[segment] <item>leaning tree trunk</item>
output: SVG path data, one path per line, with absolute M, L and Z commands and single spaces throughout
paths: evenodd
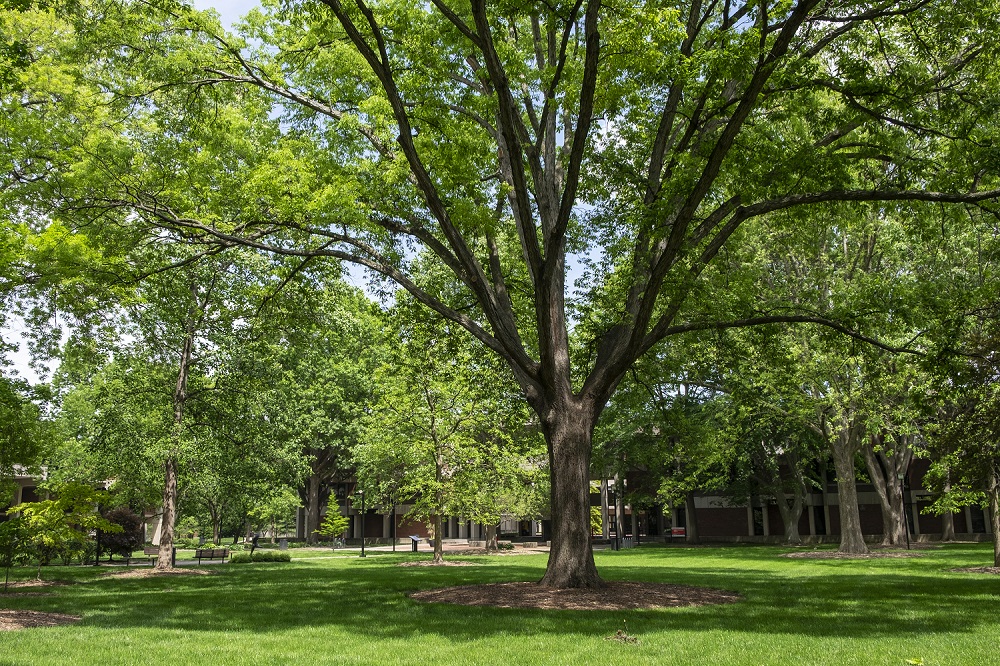
M 841 535 L 839 552 L 853 554 L 865 554 L 870 551 L 864 541 L 860 523 L 860 516 L 856 485 L 856 478 L 854 461 L 859 437 L 859 427 L 855 425 L 845 425 L 831 440 L 831 446 L 837 478 Z
M 591 441 L 595 419 L 592 411 L 570 400 L 562 409 L 553 411 L 549 418 L 542 421 L 549 452 L 551 484 L 550 499 L 552 526 L 551 545 L 547 568 L 539 584 L 552 588 L 596 588 L 604 585 L 595 566 L 590 537 L 590 471 Z

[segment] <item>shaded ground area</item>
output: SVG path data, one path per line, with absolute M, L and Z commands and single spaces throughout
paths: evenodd
M 1000 567 L 976 567 L 972 568 L 961 568 L 949 569 L 953 572 L 964 573 L 974 573 L 993 574 L 995 575 L 1000 574 Z
M 16 610 L 0 609 L 0 631 L 7 631 L 41 627 L 51 627 L 75 623 L 82 619 L 78 616 L 58 613 L 52 613 L 28 610 Z
M 859 554 L 841 553 L 837 551 L 807 551 L 801 552 L 783 553 L 781 557 L 796 559 L 874 559 L 897 558 L 907 558 L 920 557 L 924 555 L 923 553 L 911 552 L 872 552 L 864 554 Z
M 599 589 L 553 589 L 543 587 L 535 583 L 519 582 L 458 586 L 418 591 L 410 595 L 415 601 L 509 608 L 528 608 L 552 610 L 609 610 L 646 609 L 733 603 L 743 598 L 735 592 L 707 588 L 659 583 L 614 581 Z

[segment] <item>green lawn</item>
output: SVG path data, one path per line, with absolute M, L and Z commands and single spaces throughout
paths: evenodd
M 845 560 L 798 560 L 776 557 L 787 549 L 767 547 L 674 548 L 652 547 L 596 554 L 604 578 L 674 582 L 736 590 L 746 597 L 741 603 L 709 607 L 621 612 L 533 611 L 419 604 L 406 598 L 406 591 L 447 585 L 540 578 L 545 556 L 478 557 L 483 566 L 439 568 L 393 566 L 413 554 L 375 554 L 366 558 L 301 559 L 290 564 L 212 565 L 217 575 L 125 580 L 96 580 L 94 567 L 45 568 L 44 576 L 82 583 L 55 588 L 53 597 L 0 598 L 0 607 L 60 611 L 84 616 L 76 626 L 0 633 L 0 664 L 416 664 L 748 664 L 907 664 L 908 658 L 928 664 L 1000 664 L 1000 576 L 948 573 L 952 567 L 983 566 L 991 563 L 991 544 L 948 546 L 913 559 Z M 603 640 L 623 625 L 641 641 L 634 645 Z M 31 575 L 24 569 L 15 571 L 20 579 Z

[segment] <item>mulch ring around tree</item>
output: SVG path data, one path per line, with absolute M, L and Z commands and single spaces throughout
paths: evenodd
M 950 569 L 951 572 L 964 573 L 976 573 L 1000 575 L 1000 567 L 976 567 L 972 568 L 958 568 Z
M 424 602 L 508 608 L 526 608 L 550 610 L 621 610 L 697 606 L 713 604 L 734 603 L 743 598 L 738 593 L 716 589 L 660 583 L 613 581 L 598 589 L 560 589 L 546 588 L 536 583 L 514 582 L 459 586 L 419 591 L 408 595 L 413 599 Z
M 177 567 L 172 569 L 162 570 L 154 568 L 136 568 L 110 572 L 102 575 L 101 578 L 108 579 L 142 579 L 162 576 L 185 575 L 213 575 L 214 572 L 208 570 L 184 567 L 184 568 Z
M 835 559 L 873 559 L 896 558 L 905 558 L 922 557 L 925 553 L 913 552 L 900 552 L 896 551 L 888 552 L 882 552 L 878 551 L 861 554 L 841 553 L 837 551 L 800 551 L 781 554 L 781 557 L 796 559 L 822 559 L 826 560 Z
M 68 585 L 72 583 L 68 581 L 42 580 L 25 580 L 21 581 L 9 581 L 5 590 L 3 583 L 0 580 L 0 598 L 23 597 L 37 597 L 52 596 L 53 592 L 41 591 L 41 589 Z
M 0 631 L 10 631 L 33 628 L 51 627 L 72 624 L 82 619 L 78 616 L 29 610 L 22 610 L 0 609 Z

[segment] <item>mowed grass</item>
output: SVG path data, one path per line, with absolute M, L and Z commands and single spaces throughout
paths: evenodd
M 50 589 L 52 596 L 0 598 L 0 606 L 79 614 L 84 620 L 73 626 L 0 633 L 0 664 L 480 664 L 743 664 L 897 664 L 1000 664 L 1000 576 L 948 572 L 950 568 L 988 565 L 992 554 L 989 544 L 944 546 L 912 559 L 846 560 L 805 560 L 778 557 L 790 549 L 773 547 L 638 548 L 631 551 L 596 553 L 598 566 L 605 579 L 642 580 L 698 585 L 739 591 L 744 601 L 729 605 L 621 612 L 520 610 L 416 603 L 406 596 L 412 590 L 483 582 L 537 580 L 544 570 L 545 556 L 470 557 L 477 567 L 397 567 L 397 563 L 428 554 L 373 554 L 367 558 L 300 559 L 289 564 L 213 565 L 213 576 L 178 576 L 147 579 L 98 579 L 95 567 L 45 568 L 44 576 L 79 583 Z M 640 642 L 628 644 L 604 640 L 624 625 Z M 34 573 L 22 568 L 14 573 L 22 579 Z

